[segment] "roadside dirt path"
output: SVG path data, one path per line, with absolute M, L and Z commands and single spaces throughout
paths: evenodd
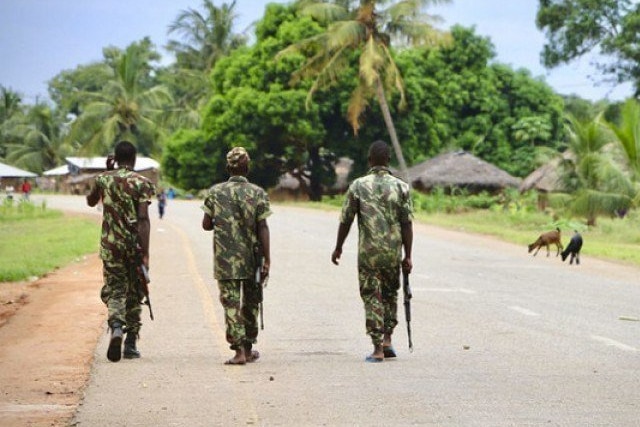
M 22 426 L 64 426 L 68 424 L 82 396 L 82 391 L 88 379 L 97 341 L 106 326 L 106 310 L 98 296 L 102 281 L 101 272 L 101 262 L 96 254 L 83 258 L 32 283 L 0 283 L 0 424 L 5 427 Z

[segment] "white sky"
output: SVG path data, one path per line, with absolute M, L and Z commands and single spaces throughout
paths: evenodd
M 148 35 L 164 55 L 163 47 L 168 40 L 167 28 L 181 10 L 188 8 L 200 9 L 201 0 L 0 0 L 0 84 L 19 92 L 27 102 L 32 102 L 38 97 L 47 97 L 46 82 L 61 71 L 102 59 L 102 48 L 110 45 L 122 48 Z M 575 93 L 585 98 L 595 100 L 607 97 L 613 100 L 624 99 L 632 94 L 631 85 L 615 87 L 597 85 L 588 75 L 598 76 L 596 70 L 588 65 L 591 58 L 584 58 L 574 64 L 547 72 L 540 64 L 539 57 L 545 37 L 534 27 L 538 0 L 454 0 L 451 4 L 428 9 L 427 13 L 434 13 L 444 17 L 443 30 L 459 22 L 465 26 L 475 26 L 477 34 L 489 37 L 497 49 L 498 61 L 516 68 L 527 68 L 536 77 L 541 77 L 557 91 L 564 94 Z M 239 15 L 237 30 L 241 30 L 262 17 L 265 5 L 270 2 L 285 3 L 289 1 L 236 0 L 236 9 Z M 223 0 L 215 0 L 215 4 L 222 5 Z

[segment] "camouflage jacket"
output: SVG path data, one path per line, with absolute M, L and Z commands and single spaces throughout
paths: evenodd
M 249 183 L 245 177 L 239 176 L 231 176 L 228 181 L 212 186 L 201 209 L 212 218 L 214 223 L 213 245 L 214 261 L 214 276 L 216 280 L 248 279 L 254 276 L 254 249 L 258 243 L 257 230 L 257 223 L 271 215 L 270 205 L 267 193 L 259 186 Z
M 373 167 L 368 174 L 354 181 L 349 188 L 342 208 L 341 223 L 350 225 L 357 214 L 359 231 L 358 268 L 380 268 L 393 267 L 400 264 L 402 256 L 401 224 L 412 221 L 412 204 L 408 185 L 404 182 L 390 174 L 389 169 L 382 167 Z
M 103 216 L 100 255 L 102 260 L 111 262 L 129 258 L 135 253 L 137 242 L 137 206 L 141 203 L 150 203 L 155 193 L 154 185 L 146 178 L 125 168 L 120 168 L 115 170 L 102 173 L 95 178 L 95 184 L 100 194 L 103 205 Z

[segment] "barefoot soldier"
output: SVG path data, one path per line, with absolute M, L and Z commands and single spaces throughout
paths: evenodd
M 101 298 L 108 308 L 108 319 L 111 335 L 107 356 L 110 361 L 117 362 L 122 358 L 122 335 L 126 332 L 124 358 L 139 358 L 140 354 L 136 347 L 136 343 L 141 325 L 141 297 L 139 291 L 139 260 L 147 269 L 149 265 L 149 241 L 150 225 L 148 213 L 148 207 L 155 193 L 155 188 L 149 180 L 133 171 L 136 159 L 136 149 L 129 141 L 122 141 L 115 146 L 115 158 L 107 157 L 107 171 L 98 175 L 90 192 L 87 196 L 87 204 L 92 207 L 102 200 L 103 206 L 103 215 L 100 254 L 103 264 L 104 285 L 101 292 Z M 119 166 L 114 171 L 114 162 Z
M 213 229 L 214 277 L 218 282 L 220 298 L 225 313 L 226 337 L 231 349 L 235 351 L 235 356 L 224 363 L 232 365 L 240 365 L 257 360 L 260 354 L 251 347 L 257 342 L 259 308 L 262 292 L 261 287 L 269 273 L 270 263 L 270 247 L 269 230 L 266 219 L 271 213 L 268 196 L 262 188 L 247 181 L 250 157 L 243 147 L 234 147 L 227 155 L 227 170 L 230 176 L 228 181 L 214 185 L 209 191 L 202 207 L 204 214 L 202 225 L 203 229 L 209 231 Z M 255 283 L 256 258 L 256 251 L 260 251 L 263 257 L 261 271 L 262 283 Z
M 409 273 L 412 267 L 411 254 L 413 234 L 412 229 L 412 205 L 408 184 L 391 175 L 388 167 L 390 158 L 389 146 L 381 141 L 376 141 L 370 146 L 368 160 L 371 168 L 368 174 L 356 180 L 350 185 L 343 205 L 335 249 L 332 254 L 332 262 L 337 265 L 342 253 L 342 247 L 355 217 L 358 217 L 359 240 L 358 259 L 358 274 L 361 297 L 364 303 L 367 333 L 371 338 L 374 350 L 365 360 L 369 362 L 382 362 L 385 357 L 397 357 L 390 338 L 397 323 L 397 296 L 400 284 L 399 279 L 400 265 L 405 273 Z M 404 259 L 402 259 L 402 250 L 404 246 Z

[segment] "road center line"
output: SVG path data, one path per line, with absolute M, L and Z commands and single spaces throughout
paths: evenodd
M 632 352 L 638 351 L 638 349 L 634 347 L 625 344 L 606 337 L 592 335 L 591 338 L 604 344 L 608 346 L 612 346 L 622 350 L 629 351 L 634 351 Z
M 517 306 L 510 306 L 509 309 L 510 309 L 524 315 L 529 316 L 539 316 L 540 314 L 525 308 Z

